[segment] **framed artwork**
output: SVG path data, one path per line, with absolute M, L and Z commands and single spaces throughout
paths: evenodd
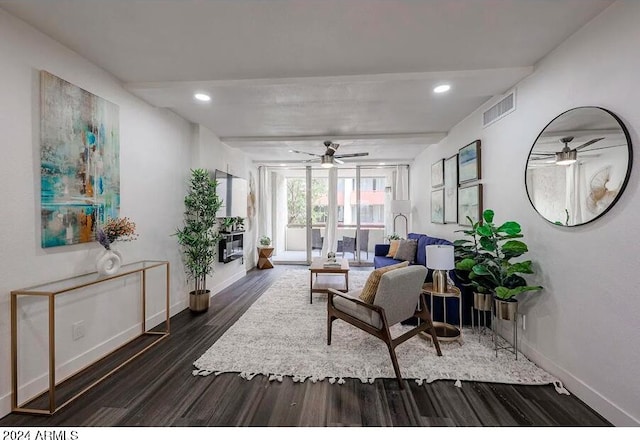
M 457 203 L 458 191 L 458 155 L 456 154 L 444 160 L 444 205 L 445 223 L 457 223 L 458 219 L 458 207 Z
M 440 159 L 431 166 L 431 187 L 441 187 L 444 183 L 444 159 Z
M 41 197 L 41 247 L 46 248 L 95 241 L 96 226 L 110 217 L 115 218 L 119 216 L 120 198 L 119 147 L 119 110 L 118 106 L 45 71 L 40 71 L 41 98 L 40 163 Z
M 480 150 L 481 144 L 481 140 L 477 140 L 461 148 L 458 155 L 458 183 L 461 184 L 477 180 L 481 178 L 481 154 Z
M 483 209 L 482 206 L 482 183 L 465 187 L 460 187 L 458 190 L 458 224 L 462 225 L 469 226 L 469 221 L 467 217 L 471 218 L 472 222 L 475 223 L 479 221 L 481 217 Z
M 444 223 L 444 188 L 440 188 L 442 189 L 435 190 L 431 192 L 431 223 Z

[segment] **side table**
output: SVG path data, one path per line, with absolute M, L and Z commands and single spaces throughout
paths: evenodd
M 258 269 L 269 269 L 274 267 L 272 263 L 271 259 L 274 249 L 273 247 L 258 247 L 258 263 L 257 265 Z
M 425 283 L 422 288 L 423 294 L 426 294 L 430 296 L 430 311 L 432 316 L 434 315 L 433 308 L 433 300 L 434 296 L 441 297 L 443 300 L 443 316 L 444 322 L 432 321 L 439 341 L 444 342 L 457 342 L 462 346 L 462 308 L 461 293 L 460 289 L 454 286 L 450 285 L 446 292 L 436 292 L 432 283 Z M 446 322 L 447 316 L 446 298 L 457 298 L 458 302 L 458 326 Z

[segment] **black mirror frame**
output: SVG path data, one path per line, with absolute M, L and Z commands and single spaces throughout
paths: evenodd
M 546 221 L 553 225 L 567 228 L 583 226 L 592 222 L 603 216 L 615 205 L 622 195 L 629 181 L 633 162 L 633 149 L 630 135 L 623 121 L 614 113 L 604 108 L 597 106 L 582 106 L 573 108 L 561 113 L 550 121 L 540 132 L 533 143 L 526 161 L 525 166 L 524 178 L 525 182 L 525 189 L 530 203 L 536 213 Z M 534 148 L 542 135 L 552 123 L 564 115 L 572 111 L 580 109 L 598 109 L 605 112 L 614 118 L 619 125 L 623 132 L 627 143 L 628 159 L 627 169 L 624 180 L 614 200 L 599 214 L 593 218 L 585 222 L 573 225 L 566 225 L 557 223 L 550 220 L 543 216 L 538 210 L 532 200 L 527 183 L 527 168 Z

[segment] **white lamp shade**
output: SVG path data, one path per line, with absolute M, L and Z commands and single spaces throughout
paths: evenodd
M 449 270 L 454 269 L 454 247 L 450 245 L 428 245 L 426 248 L 426 264 L 428 268 L 436 270 Z
M 395 214 L 398 213 L 409 213 L 411 210 L 411 201 L 409 200 L 392 200 L 390 204 L 391 212 Z

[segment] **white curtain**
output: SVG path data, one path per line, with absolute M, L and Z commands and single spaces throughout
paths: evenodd
M 409 189 L 409 167 L 406 165 L 398 165 L 394 171 L 392 192 L 393 196 L 393 200 L 410 200 Z M 391 212 L 390 206 L 388 203 L 385 207 L 385 212 L 387 212 L 390 218 L 389 222 L 386 226 L 387 231 L 395 232 L 402 237 L 406 237 L 411 229 L 411 212 L 403 213 L 407 217 L 406 230 L 404 219 L 399 218 L 395 227 L 393 220 L 396 214 Z M 398 230 L 394 230 L 396 226 Z
M 338 183 L 337 168 L 333 167 L 329 169 L 328 188 L 328 212 L 324 242 L 323 240 L 322 256 L 326 257 L 328 252 L 336 252 L 337 246 L 337 234 L 338 212 L 337 193 Z
M 272 201 L 270 196 L 271 192 L 269 174 L 268 169 L 261 165 L 258 170 L 258 195 L 258 212 L 257 221 L 258 237 L 267 236 L 272 239 L 273 239 L 272 233 L 271 210 Z

